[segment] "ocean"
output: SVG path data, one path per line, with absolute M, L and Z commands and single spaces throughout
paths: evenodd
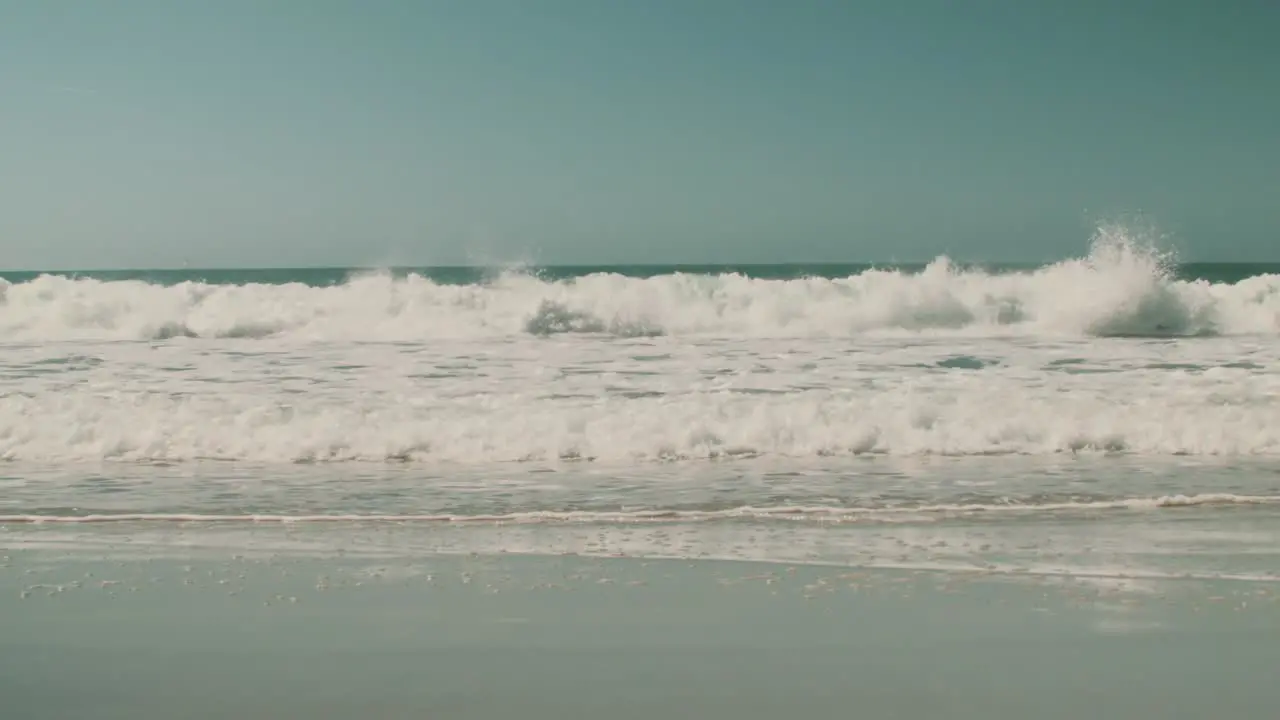
M 350 717 L 644 716 L 765 717 L 799 707 L 826 712 L 857 702 L 872 717 L 1261 717 L 1275 708 L 1280 629 L 1280 265 L 1176 264 L 1150 250 L 1115 239 L 1076 259 L 1035 267 L 968 266 L 942 259 L 917 267 L 846 265 L 0 272 L 0 692 L 16 717 L 168 717 L 174 706 L 140 701 L 167 687 L 186 717 Z

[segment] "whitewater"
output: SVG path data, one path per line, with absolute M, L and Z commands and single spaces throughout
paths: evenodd
M 315 287 L 301 282 L 214 284 L 191 279 L 170 285 L 46 274 L 22 283 L 0 281 L 0 332 L 7 341 L 167 340 L 172 338 L 255 339 L 288 342 L 424 342 L 451 340 L 492 340 L 562 334 L 672 338 L 801 339 L 920 335 L 1045 338 L 1275 335 L 1280 329 L 1280 275 L 1258 275 L 1230 283 L 1174 280 L 1170 259 L 1111 230 L 1096 239 L 1091 255 L 1025 272 L 994 272 L 962 268 L 941 257 L 919 272 L 871 269 L 848 277 L 757 278 L 738 273 L 699 274 L 679 273 L 639 278 L 604 271 L 551 282 L 530 271 L 506 271 L 482 283 L 444 284 L 418 274 L 358 273 L 339 285 Z
M 40 462 L 165 461 L 492 463 L 542 461 L 641 462 L 759 457 L 1036 455 L 1118 453 L 1158 456 L 1268 456 L 1280 453 L 1275 356 L 1280 348 L 1280 276 L 1259 274 L 1228 282 L 1176 279 L 1169 258 L 1113 230 L 1099 235 L 1089 256 L 1030 270 L 1002 272 L 960 268 L 941 258 L 918 272 L 870 269 L 847 277 L 757 278 L 735 273 L 638 277 L 598 272 L 548 280 L 535 271 L 505 271 L 475 283 L 442 283 L 420 275 L 356 274 L 340 284 L 160 282 L 44 274 L 0 286 L 0 459 Z
M 140 556 L 355 553 L 380 558 L 457 553 L 682 557 L 1095 578 L 1230 578 L 1243 582 L 1276 582 L 1280 489 L 1280 276 L 1263 270 L 1195 275 L 1120 230 L 1102 230 L 1084 257 L 1033 268 L 987 270 L 938 259 L 924 267 L 805 271 L 783 268 L 675 270 L 523 268 L 450 272 L 184 271 L 165 273 L 6 274 L 0 294 L 0 550 Z

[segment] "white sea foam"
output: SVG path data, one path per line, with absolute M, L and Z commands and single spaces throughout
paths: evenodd
M 235 460 L 272 463 L 366 461 L 473 463 L 583 459 L 618 462 L 757 456 L 777 457 L 1123 453 L 1142 455 L 1280 455 L 1279 386 L 1274 342 L 1223 338 L 1173 343 L 1135 341 L 1024 343 L 1006 341 L 845 343 L 813 340 L 786 344 L 757 340 L 692 343 L 669 338 L 606 344 L 586 338 L 528 339 L 517 342 L 471 342 L 407 348 L 377 345 L 306 346 L 267 351 L 255 342 L 246 345 L 101 343 L 11 348 L 0 361 L 0 458 L 35 462 Z
M 1017 369 L 935 371 L 902 369 L 899 376 L 872 380 L 849 378 L 859 386 L 841 387 L 817 373 L 809 382 L 825 381 L 818 389 L 786 391 L 752 387 L 751 379 L 726 378 L 722 387 L 680 388 L 682 377 L 650 379 L 652 390 L 611 387 L 608 368 L 588 381 L 537 379 L 537 367 L 526 367 L 526 378 L 461 381 L 450 391 L 447 379 L 414 387 L 410 378 L 397 387 L 384 377 L 363 389 L 317 370 L 278 385 L 258 368 L 225 369 L 228 382 L 180 384 L 155 374 L 151 390 L 143 370 L 126 383 L 99 367 L 86 373 L 89 380 L 46 392 L 7 395 L 0 404 L 0 458 L 31 461 L 168 460 L 221 459 L 265 462 L 424 461 L 461 463 L 590 459 L 619 462 L 753 456 L 806 458 L 847 455 L 966 455 L 1124 452 L 1149 455 L 1267 455 L 1280 453 L 1280 426 L 1273 398 L 1280 389 L 1280 378 L 1237 369 L 1216 374 L 1165 370 L 1099 375 L 1058 375 L 1031 380 L 1018 377 Z
M 1189 336 L 1219 334 L 1274 334 L 1280 331 L 1280 276 L 1257 276 L 1231 285 L 1171 279 L 1166 259 L 1118 230 L 1101 230 L 1089 256 L 1029 272 L 997 273 L 958 268 L 942 257 L 917 274 L 878 269 L 839 279 L 759 280 L 736 274 L 708 275 L 676 274 L 640 279 L 605 273 L 549 282 L 527 273 L 508 273 L 486 284 L 448 285 L 417 276 L 364 275 L 332 288 L 289 284 L 212 285 L 190 281 L 172 286 L 47 275 L 27 282 L 0 286 L 0 334 L 9 341 L 166 339 L 175 337 L 285 339 L 304 341 L 380 340 L 403 341 L 581 333 L 621 336 L 844 337 L 876 333 L 945 333 L 1044 336 Z
M 1025 273 L 998 274 L 956 269 L 941 259 L 919 275 L 874 271 L 844 279 L 760 280 L 737 276 L 666 275 L 642 280 L 602 274 L 553 283 L 517 273 L 484 285 L 442 285 L 420 278 L 361 277 L 341 286 L 149 284 L 48 277 L 0 288 L 0 459 L 41 462 L 233 460 L 272 463 L 362 461 L 456 463 L 581 460 L 616 462 L 746 457 L 1113 454 L 1154 455 L 1280 455 L 1280 335 L 1280 275 L 1223 284 L 1171 280 L 1161 255 L 1104 231 L 1089 257 Z M 1212 336 L 1170 338 L 1100 336 Z

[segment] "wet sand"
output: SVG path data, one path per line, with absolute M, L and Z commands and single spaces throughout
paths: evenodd
M 9 548 L 0 568 L 0 688 L 7 718 L 443 718 L 686 717 L 747 719 L 790 715 L 874 718 L 1257 718 L 1269 716 L 1280 701 L 1280 586 L 1267 582 L 1088 580 L 727 562 L 536 556 L 428 556 L 412 558 L 206 557 L 192 560 L 126 555 L 97 559 L 46 549 Z

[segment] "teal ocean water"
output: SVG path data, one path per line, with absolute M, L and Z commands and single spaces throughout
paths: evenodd
M 194 282 L 219 285 L 236 284 L 277 284 L 298 283 L 318 287 L 340 285 L 362 275 L 379 274 L 402 279 L 414 275 L 440 284 L 459 285 L 485 283 L 506 272 L 522 272 L 549 281 L 565 281 L 592 275 L 614 275 L 629 278 L 650 278 L 676 274 L 710 276 L 735 275 L 766 280 L 792 280 L 809 278 L 842 279 L 877 270 L 918 273 L 928 268 L 930 264 L 789 263 L 785 264 L 700 264 L 564 265 L 517 267 L 512 268 L 463 266 L 368 268 L 318 267 L 296 268 L 63 270 L 59 271 L 0 271 L 0 277 L 11 283 L 25 283 L 49 274 L 104 281 L 139 281 L 151 284 L 166 285 Z M 1201 263 L 1177 263 L 1169 268 L 1170 277 L 1185 281 L 1204 281 L 1210 283 L 1235 283 L 1254 276 L 1280 275 L 1280 263 Z M 985 263 L 963 265 L 966 269 L 998 274 L 1035 272 L 1037 265 Z
M 897 587 L 898 577 L 1011 583 L 988 597 L 1032 618 L 1044 592 L 1084 613 L 1031 637 L 1046 645 L 1091 635 L 1154 638 L 1132 657 L 1154 659 L 1161 641 L 1191 653 L 1198 641 L 1179 633 L 1200 625 L 1274 639 L 1280 620 L 1273 598 L 1280 576 L 1280 266 L 1176 265 L 1121 238 L 1100 238 L 1088 256 L 1038 267 L 968 267 L 942 259 L 919 267 L 821 266 L 199 270 L 0 274 L 0 545 L 6 620 L 0 646 L 40 650 L 41 638 L 20 628 L 83 627 L 88 612 L 144 634 L 148 612 L 173 619 L 187 607 L 226 632 L 263 622 L 256 607 L 280 611 L 280 642 L 298 642 L 300 627 L 363 627 L 359 601 L 319 608 L 335 587 L 400 587 L 407 594 L 375 601 L 406 624 L 445 622 L 410 600 L 445 574 L 482 603 L 487 591 L 522 598 L 501 617 L 538 617 L 531 587 L 609 585 L 627 596 L 587 596 L 575 613 L 626 624 L 608 608 L 645 606 L 640 588 L 665 582 L 645 563 L 761 563 L 761 572 L 705 571 L 707 588 L 749 585 L 796 601 L 767 611 L 748 597 L 686 588 L 680 601 L 727 612 L 724 632 L 747 633 L 766 617 L 797 617 L 837 584 Z M 42 661 L 4 652 L 5 697 L 40 698 L 52 668 L 88 649 L 67 633 Z M 453 697 L 458 717 L 507 712 L 537 692 L 506 677 L 489 687 L 516 705 L 479 705 L 483 687 Z M 649 689 L 685 693 L 695 709 L 750 716 L 713 688 L 667 678 Z M 555 568 L 565 558 L 626 558 L 635 565 L 612 577 Z M 363 650 L 389 663 L 388 625 L 373 624 Z M 919 613 L 952 613 L 948 592 L 932 591 Z M 1263 707 L 1266 684 L 1245 685 L 1240 707 Z M 278 716 L 314 706 L 265 704 L 242 715 Z M 71 687 L 100 687 L 104 680 L 83 662 Z M 526 557 L 539 564 L 525 584 L 507 582 Z M 1032 696 L 1006 687 L 1008 707 L 1024 713 Z M 673 606 L 673 616 L 644 616 L 653 627 L 693 620 Z M 878 683 L 883 717 L 896 716 L 889 686 Z M 908 612 L 890 623 L 904 634 L 924 616 Z M 770 660 L 742 677 L 793 662 L 763 649 Z M 639 687 L 665 663 L 635 666 Z M 872 612 L 855 599 L 823 612 Z M 1265 662 L 1265 643 L 1232 676 Z M 162 633 L 148 672 L 165 667 Z M 1184 687 L 1188 667 L 1165 677 L 1169 688 Z M 442 652 L 425 633 L 413 652 Z M 618 635 L 616 654 L 647 634 Z M 1226 688 L 1205 659 L 1203 682 Z M 962 637 L 972 644 L 997 637 L 986 630 Z M 589 666 L 575 650 L 563 668 Z M 219 634 L 189 640 L 210 649 Z M 815 625 L 797 633 L 813 646 Z

